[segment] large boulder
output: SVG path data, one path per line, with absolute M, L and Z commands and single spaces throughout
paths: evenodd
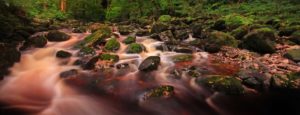
M 294 49 L 292 50 L 288 50 L 286 54 L 284 54 L 284 58 L 285 57 L 296 62 L 300 62 L 300 49 Z
M 56 55 L 57 58 L 68 58 L 72 56 L 73 55 L 69 52 L 62 50 L 61 50 L 57 52 Z
M 221 48 L 223 46 L 228 46 L 237 47 L 239 42 L 232 36 L 229 34 L 223 32 L 217 31 L 212 32 L 209 36 L 208 39 L 205 40 L 206 42 L 204 46 L 204 50 L 208 52 L 213 53 L 218 52 Z
M 131 43 L 133 44 L 129 44 L 127 48 L 127 53 L 133 54 L 134 53 L 140 53 L 144 50 L 144 46 L 141 44 L 135 43 Z
M 122 35 L 129 35 L 129 34 L 134 32 L 134 27 L 133 27 L 129 25 L 121 25 L 123 26 L 118 26 L 119 33 Z
M 213 90 L 221 92 L 226 94 L 235 95 L 239 95 L 244 93 L 244 89 L 242 85 L 241 81 L 233 77 L 227 76 L 222 76 L 215 75 L 204 78 L 201 78 L 197 80 L 197 83 L 201 85 L 205 86 Z
M 182 40 L 184 40 L 190 37 L 189 36 L 188 30 L 184 29 L 180 30 L 174 30 L 173 34 L 175 39 Z
M 158 33 L 162 32 L 166 30 L 168 30 L 168 25 L 164 23 L 156 23 L 152 26 L 151 31 L 151 33 Z
M 274 42 L 276 38 L 275 35 L 274 31 L 268 28 L 262 28 L 260 29 L 256 29 L 249 33 L 245 36 L 244 37 L 242 41 L 241 47 L 249 50 L 257 52 L 262 54 L 269 53 L 274 53 L 276 51 L 275 48 L 275 42 Z
M 104 25 L 103 25 L 96 30 L 98 31 L 96 31 L 90 35 L 88 36 L 76 46 L 78 47 L 82 47 L 86 46 L 85 47 L 89 46 L 96 45 L 99 43 L 105 42 L 105 39 L 111 36 L 112 32 L 110 28 L 108 26 Z
M 29 40 L 30 41 L 26 41 L 31 43 L 29 44 L 31 44 L 35 47 L 40 48 L 44 47 L 47 43 L 47 39 L 44 35 L 40 35 L 38 36 L 30 37 Z
M 48 41 L 58 42 L 63 41 L 64 41 L 68 40 L 72 37 L 67 34 L 56 30 L 52 30 L 54 31 L 49 31 L 49 34 L 48 32 L 47 37 Z
M 160 63 L 160 57 L 158 56 L 151 56 L 149 57 L 148 57 L 140 64 L 138 69 L 141 71 L 146 72 L 152 71 L 157 69 Z
M 113 52 L 119 50 L 120 46 L 120 45 L 119 41 L 115 38 L 112 38 L 108 40 L 104 47 L 105 51 L 112 51 Z
M 248 32 L 249 31 L 248 26 L 241 26 L 237 28 L 232 31 L 231 30 L 231 35 L 235 37 L 236 39 L 241 40 Z

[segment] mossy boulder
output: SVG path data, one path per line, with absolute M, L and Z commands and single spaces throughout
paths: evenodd
M 98 29 L 98 30 L 93 33 L 85 38 L 85 39 L 78 44 L 77 47 L 86 47 L 94 45 L 100 42 L 105 42 L 105 39 L 111 36 L 112 32 L 110 28 L 108 26 L 104 25 L 103 25 L 99 28 Z
M 241 47 L 249 50 L 257 52 L 263 54 L 268 53 L 272 53 L 276 52 L 275 48 L 275 44 L 277 43 L 274 42 L 276 38 L 275 35 L 274 31 L 268 28 L 260 28 L 262 29 L 258 29 L 254 30 L 246 35 L 244 37 L 242 41 Z
M 227 76 L 222 76 L 214 75 L 204 78 L 199 78 L 197 82 L 201 85 L 205 86 L 216 91 L 222 92 L 226 94 L 235 95 L 239 95 L 244 93 L 244 89 L 242 85 L 241 81 L 233 77 Z
M 45 46 L 46 46 L 47 42 L 47 38 L 43 35 L 38 35 L 40 36 L 36 36 L 29 38 L 29 39 L 28 43 L 29 41 L 34 47 L 41 48 Z
M 82 47 L 79 51 L 77 55 L 81 57 L 86 57 L 95 56 L 96 55 L 96 51 L 92 48 L 88 47 Z
M 173 95 L 174 93 L 174 87 L 169 85 L 162 85 L 164 86 L 157 87 L 152 89 L 145 94 L 144 97 L 145 100 L 151 98 L 156 98 L 165 97 L 169 97 Z
M 292 90 L 295 89 L 299 90 L 300 86 L 300 73 L 298 72 L 296 73 L 290 73 L 286 75 L 276 75 L 272 76 L 271 80 L 270 81 L 270 88 L 273 89 L 288 89 Z
M 136 37 L 134 36 L 128 36 L 124 41 L 123 39 L 123 43 L 128 44 L 130 44 L 136 42 Z
M 152 71 L 157 70 L 158 67 L 160 63 L 160 57 L 158 56 L 151 56 L 149 57 L 148 57 L 140 64 L 138 69 L 141 71 L 145 72 L 149 72 Z
M 238 45 L 238 41 L 232 36 L 230 34 L 218 31 L 216 31 L 212 32 L 209 36 L 209 37 L 207 41 L 210 44 L 215 44 L 220 46 L 224 46 L 224 45 L 228 46 L 237 47 Z
M 235 37 L 236 39 L 240 40 L 247 34 L 249 29 L 248 30 L 248 26 L 241 26 L 237 28 L 232 31 L 231 30 L 231 35 Z
M 134 32 L 134 27 L 133 27 L 129 25 L 121 25 L 123 26 L 118 26 L 119 33 L 122 35 L 129 35 L 129 34 Z
M 140 53 L 144 50 L 144 46 L 140 44 L 136 43 L 131 43 L 133 44 L 129 44 L 127 48 L 127 53 L 132 53 L 130 54 L 135 53 Z
M 57 58 L 68 58 L 72 56 L 72 54 L 71 53 L 66 51 L 61 50 L 57 52 L 56 55 Z
M 284 58 L 285 57 L 296 62 L 300 62 L 300 49 L 294 49 L 292 50 L 288 50 L 286 54 L 284 54 Z
M 226 28 L 232 30 L 230 29 L 234 29 L 240 26 L 245 25 L 249 25 L 253 23 L 253 19 L 249 17 L 247 17 L 237 14 L 229 14 L 222 18 L 225 22 Z
M 167 23 L 171 22 L 172 18 L 170 15 L 161 15 L 158 20 L 160 22 Z
M 197 38 L 201 38 L 202 37 L 203 29 L 202 24 L 198 23 L 197 23 L 193 25 L 192 24 L 191 29 L 193 37 Z
M 177 55 L 172 57 L 173 62 L 181 62 L 192 61 L 193 59 L 193 55 L 189 54 L 183 54 L 181 55 Z
M 300 32 L 300 25 L 295 25 L 297 26 L 291 26 L 283 27 L 279 29 L 279 34 L 277 35 L 282 36 L 290 36 L 295 32 L 299 30 Z
M 47 37 L 48 41 L 58 42 L 63 41 L 64 41 L 68 40 L 72 37 L 67 34 L 56 30 L 52 30 L 54 31 L 49 31 L 49 34 L 48 32 Z
M 189 36 L 188 30 L 184 29 L 180 29 L 182 30 L 174 30 L 173 33 L 175 39 L 180 40 L 184 40 L 190 37 Z
M 102 60 L 114 62 L 118 62 L 119 60 L 119 56 L 118 55 L 106 54 L 102 54 L 99 56 L 100 60 Z
M 168 25 L 164 23 L 158 23 L 160 22 L 156 23 L 152 26 L 151 31 L 151 33 L 157 33 L 157 34 L 166 30 L 168 30 Z
M 263 90 L 265 85 L 264 82 L 264 81 L 266 78 L 265 74 L 259 72 L 259 71 L 252 69 L 248 69 L 246 70 L 242 70 L 236 75 L 242 80 L 242 84 L 243 84 L 248 87 L 251 88 L 261 91 Z
M 289 40 L 299 45 L 300 45 L 300 29 L 299 31 L 295 31 L 291 36 Z
M 115 38 L 112 38 L 108 40 L 105 45 L 104 48 L 106 51 L 112 51 L 113 52 L 119 50 L 120 46 L 120 45 L 119 41 Z

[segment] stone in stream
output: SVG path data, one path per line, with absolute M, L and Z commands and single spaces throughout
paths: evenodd
M 158 38 L 160 38 L 158 40 L 166 42 L 175 42 L 175 39 L 173 34 L 171 30 L 167 30 L 167 31 L 162 32 L 158 34 Z
M 263 90 L 264 86 L 265 86 L 264 81 L 266 78 L 266 76 L 262 73 L 257 72 L 259 71 L 251 70 L 242 70 L 237 74 L 240 79 L 241 79 L 243 84 L 248 87 L 251 88 L 255 89 L 260 91 Z
M 197 79 L 197 83 L 201 85 L 205 86 L 216 91 L 222 92 L 226 94 L 233 95 L 239 95 L 244 93 L 244 89 L 242 85 L 241 81 L 233 77 L 229 76 L 211 75 L 213 76 L 204 77 L 206 78 L 201 78 Z
M 84 47 L 88 47 L 94 45 L 98 45 L 98 43 L 106 42 L 105 40 L 112 35 L 112 31 L 111 30 L 108 26 L 104 25 L 102 25 L 102 26 L 98 28 L 98 30 L 94 32 L 90 35 L 85 38 L 84 39 L 84 40 L 80 42 L 80 43 L 75 46 L 75 47 L 79 48 Z
M 78 74 L 79 73 L 77 69 L 70 69 L 72 70 L 65 71 L 61 73 L 60 72 L 60 77 L 63 78 L 65 78 L 76 77 Z
M 262 28 L 254 30 L 253 31 L 249 33 L 245 36 L 244 37 L 240 46 L 243 48 L 257 52 L 263 54 L 268 53 L 272 53 L 276 52 L 275 47 L 275 42 L 274 42 L 276 38 L 275 35 L 274 31 L 268 28 Z
M 108 40 L 104 47 L 105 51 L 112 51 L 113 52 L 119 50 L 120 46 L 120 44 L 116 38 L 112 38 Z
M 190 37 L 189 36 L 188 30 L 184 29 L 180 30 L 174 30 L 173 34 L 175 39 L 182 40 L 184 40 Z
M 124 41 L 123 39 L 123 43 L 128 44 L 135 43 L 136 41 L 136 37 L 134 36 L 128 36 Z
M 160 57 L 158 56 L 152 56 L 148 57 L 140 64 L 138 69 L 141 71 L 148 72 L 155 70 L 157 70 L 158 67 L 160 63 Z
M 141 29 L 136 32 L 136 36 L 146 36 L 150 35 L 150 32 L 148 30 L 144 29 Z
M 92 48 L 88 47 L 82 47 L 78 53 L 77 52 L 77 56 L 82 57 L 86 57 L 95 56 L 96 55 L 96 51 Z
M 126 50 L 127 50 L 127 53 L 132 54 L 136 53 L 140 53 L 146 48 L 141 44 L 136 43 L 132 43 L 130 44 L 129 44 Z
M 133 27 L 129 25 L 125 25 L 127 26 L 124 25 L 122 26 L 118 26 L 119 33 L 122 35 L 129 35 L 129 34 L 134 32 L 134 27 Z
M 193 53 L 193 50 L 191 48 L 183 46 L 175 46 L 174 51 L 180 53 Z
M 171 96 L 174 95 L 174 87 L 169 85 L 164 85 L 154 88 L 147 92 L 146 93 L 143 98 L 145 100 L 152 98 L 159 98 L 164 97 L 166 98 Z
M 72 56 L 72 54 L 66 51 L 61 50 L 57 52 L 56 55 L 57 58 L 68 58 Z
M 152 26 L 151 31 L 152 35 L 153 33 L 157 33 L 157 34 L 164 31 L 168 30 L 168 25 L 164 23 L 156 23 Z
M 40 35 L 38 36 L 30 37 L 29 40 L 30 43 L 29 44 L 31 43 L 34 47 L 40 48 L 44 47 L 47 43 L 47 39 L 44 35 Z
M 72 37 L 70 36 L 65 33 L 55 30 L 51 31 L 49 31 L 48 35 L 47 33 L 47 37 L 48 41 L 57 42 L 70 40 L 69 39 Z
M 106 54 L 102 54 L 99 56 L 100 60 L 104 60 L 108 61 L 117 62 L 119 61 L 119 56 L 118 55 Z
M 291 49 L 293 50 L 288 50 L 286 54 L 284 54 L 284 58 L 285 57 L 296 62 L 300 62 L 300 49 Z
M 92 58 L 88 61 L 86 62 L 88 63 L 86 63 L 82 65 L 81 65 L 84 70 L 91 70 L 95 68 L 95 64 L 98 62 L 99 58 L 99 56 L 96 56 Z

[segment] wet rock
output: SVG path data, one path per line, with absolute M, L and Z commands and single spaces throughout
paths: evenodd
M 86 32 L 86 28 L 84 27 L 79 27 L 75 28 L 71 31 L 74 33 L 85 33 Z
M 174 87 L 169 85 L 162 85 L 164 86 L 157 87 L 152 89 L 144 95 L 144 100 L 146 100 L 150 98 L 157 98 L 164 97 L 166 98 L 171 96 L 174 95 Z
M 86 57 L 95 56 L 96 55 L 96 51 L 92 48 L 88 47 L 82 47 L 78 53 L 77 52 L 77 56 L 82 57 Z
M 284 90 L 299 90 L 300 86 L 300 73 L 298 72 L 296 73 L 292 73 L 285 75 L 276 75 L 272 76 L 271 80 L 270 81 L 270 88 L 275 90 L 279 89 Z
M 289 40 L 299 45 L 300 45 L 300 29 L 299 31 L 295 31 L 291 36 Z
M 48 34 L 47 35 L 48 42 L 49 41 L 57 42 L 64 41 L 68 40 L 72 37 L 62 32 L 55 30 L 51 31 L 50 30 Z
M 190 37 L 189 36 L 188 30 L 175 30 L 173 33 L 175 39 L 184 40 Z
M 152 26 L 151 31 L 152 35 L 154 33 L 158 33 L 168 30 L 168 25 L 163 23 L 156 23 Z
M 129 68 L 129 64 L 127 63 L 123 63 L 121 64 L 117 64 L 116 67 L 118 69 L 125 69 Z
M 134 36 L 128 36 L 124 41 L 123 39 L 123 43 L 128 44 L 135 43 L 136 41 L 136 37 Z
M 68 58 L 72 56 L 72 54 L 66 51 L 61 50 L 57 52 L 56 55 L 57 58 Z
M 150 35 L 150 32 L 147 30 L 141 29 L 137 31 L 136 34 L 138 36 L 146 36 Z
M 118 26 L 119 33 L 122 35 L 129 35 L 129 34 L 134 32 L 134 27 L 133 27 L 129 25 L 125 25 L 121 26 Z
M 288 50 L 286 54 L 284 54 L 284 58 L 285 57 L 296 62 L 300 62 L 300 49 L 294 49 L 292 50 Z
M 140 44 L 136 43 L 131 43 L 133 44 L 129 44 L 127 48 L 127 53 L 133 54 L 136 53 L 140 53 L 144 50 L 144 46 Z
M 3 43 L 0 43 L 0 52 L 1 50 L 0 57 L 0 78 L 4 77 L 3 76 L 8 74 L 9 73 L 8 68 L 12 66 L 13 66 L 14 63 L 20 61 L 21 55 L 21 54 L 15 47 L 15 46 Z
M 202 33 L 203 29 L 201 24 L 195 24 L 194 26 L 193 24 L 191 28 L 193 37 L 197 38 L 201 38 L 202 37 Z
M 239 27 L 235 29 L 231 32 L 231 35 L 235 37 L 236 39 L 241 40 L 248 32 L 248 27 L 246 26 L 242 26 L 240 27 Z
M 172 32 L 170 31 L 172 30 L 168 30 L 168 31 L 161 32 L 158 36 L 159 36 L 159 40 L 161 41 L 168 42 L 174 42 L 175 40 Z
M 239 95 L 244 93 L 244 89 L 240 81 L 237 79 L 233 77 L 227 76 L 221 76 L 213 75 L 215 76 L 211 76 L 204 78 L 199 78 L 197 81 L 199 84 L 207 87 L 212 89 L 216 91 L 222 92 L 226 94 L 235 95 Z
M 119 50 L 120 46 L 120 44 L 116 38 L 112 38 L 108 40 L 104 47 L 105 50 L 108 51 L 112 51 L 113 52 Z
M 247 34 L 244 38 L 242 42 L 241 47 L 246 49 L 254 51 L 260 53 L 264 54 L 267 53 L 274 53 L 276 51 L 275 48 L 275 44 L 274 40 L 276 39 L 275 36 L 274 31 L 268 28 L 260 28 L 262 29 L 257 29 Z
M 180 46 L 176 46 L 174 49 L 175 52 L 182 53 L 193 53 L 193 50 L 191 48 L 187 47 Z
M 104 25 L 102 26 L 96 31 L 90 35 L 88 36 L 76 46 L 78 48 L 82 47 L 86 47 L 94 45 L 97 45 L 98 43 L 105 42 L 105 39 L 111 36 L 112 35 L 112 31 L 111 30 L 108 26 Z
M 118 55 L 106 54 L 101 54 L 99 58 L 101 59 L 99 60 L 104 60 L 114 62 L 118 62 L 119 60 L 119 56 Z
M 63 78 L 65 78 L 76 77 L 79 73 L 77 69 L 70 69 L 72 70 L 65 71 L 61 73 L 60 72 L 60 77 Z
M 47 38 L 43 35 L 38 35 L 40 36 L 37 36 L 29 38 L 29 39 L 28 43 L 29 41 L 31 45 L 32 44 L 34 47 L 41 48 L 45 46 L 46 46 L 47 42 Z
M 157 69 L 160 63 L 160 57 L 158 56 L 151 56 L 149 57 L 148 57 L 140 64 L 138 69 L 141 71 L 147 72 L 152 71 Z
M 187 54 L 183 54 L 185 55 L 177 55 L 172 57 L 173 62 L 181 62 L 192 61 L 193 59 L 193 55 Z
M 238 42 L 234 37 L 229 34 L 223 32 L 215 31 L 210 34 L 208 39 L 206 39 L 206 42 L 204 46 L 204 50 L 211 53 L 215 53 L 219 51 L 220 50 L 222 46 L 229 46 L 236 47 L 238 46 Z
M 263 90 L 264 86 L 264 79 L 267 77 L 263 74 L 258 72 L 259 71 L 251 70 L 243 70 L 238 73 L 239 78 L 243 81 L 241 82 L 246 86 L 260 91 Z
M 82 65 L 82 68 L 85 70 L 91 70 L 95 68 L 95 65 L 99 59 L 99 56 L 94 56 L 96 57 L 91 58 L 88 62 Z

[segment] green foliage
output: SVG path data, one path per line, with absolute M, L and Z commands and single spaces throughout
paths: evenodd
M 105 9 L 101 7 L 103 6 L 101 4 L 103 0 L 67 0 L 67 7 L 68 13 L 72 15 L 75 19 L 78 19 L 90 21 L 103 21 L 105 18 Z
M 118 55 L 106 54 L 101 54 L 99 58 L 102 60 L 110 61 L 115 62 L 119 61 L 119 56 Z
M 163 22 L 170 22 L 172 19 L 173 18 L 169 15 L 161 15 L 158 20 L 158 21 Z
M 130 44 L 135 42 L 136 41 L 136 37 L 134 36 L 128 36 L 123 42 L 126 44 Z
M 229 14 L 231 15 L 226 15 L 223 19 L 225 20 L 225 24 L 230 28 L 236 28 L 243 25 L 248 25 L 253 23 L 253 19 L 246 17 L 236 14 Z
M 137 43 L 133 43 L 129 45 L 127 49 L 127 53 L 139 53 L 143 51 L 143 46 L 140 44 Z

